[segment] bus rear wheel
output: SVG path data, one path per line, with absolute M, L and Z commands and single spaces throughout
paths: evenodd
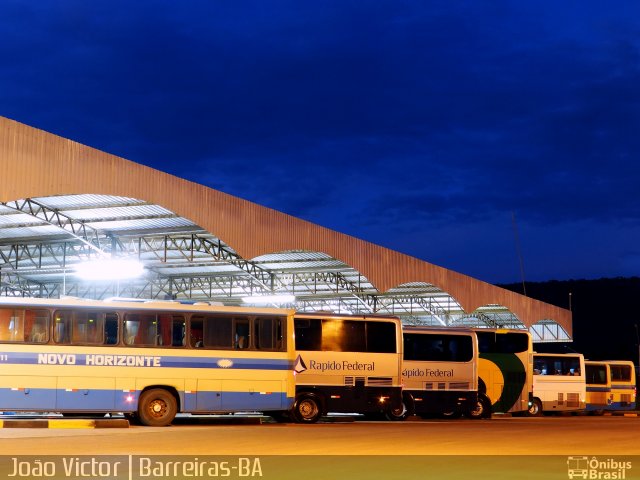
M 391 421 L 400 421 L 405 420 L 408 415 L 408 410 L 403 400 L 399 406 L 389 408 L 385 413 L 386 418 Z
M 473 407 L 467 412 L 467 416 L 471 419 L 476 419 L 491 418 L 491 403 L 488 397 L 483 394 L 479 394 L 477 401 Z
M 528 410 L 528 415 L 531 416 L 541 416 L 543 412 L 542 407 L 541 401 L 537 398 L 534 398 L 531 402 L 531 403 Z
M 299 423 L 314 423 L 318 421 L 322 414 L 320 402 L 316 396 L 312 394 L 300 394 L 296 399 L 292 411 L 293 418 Z
M 137 417 L 142 424 L 148 426 L 165 426 L 170 425 L 177 413 L 177 403 L 175 397 L 169 392 L 163 389 L 151 389 L 142 393 L 140 397 Z

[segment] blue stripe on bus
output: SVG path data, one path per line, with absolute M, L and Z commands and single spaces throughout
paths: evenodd
M 610 388 L 608 387 L 586 387 L 586 391 L 589 392 L 606 392 L 610 391 Z
M 137 410 L 140 391 L 124 393 L 120 390 L 79 389 L 71 391 L 63 389 L 49 389 L 27 388 L 15 389 L 1 388 L 0 393 L 0 408 L 4 410 L 41 411 L 76 411 L 133 412 Z M 220 392 L 204 391 L 193 393 L 180 392 L 182 403 L 181 412 L 227 412 L 283 410 L 289 409 L 295 399 L 287 396 L 286 392 L 247 392 L 225 391 Z
M 129 354 L 112 354 L 108 353 L 94 354 L 48 353 L 16 352 L 0 352 L 0 364 L 43 365 L 109 366 L 135 367 L 198 368 L 247 369 L 288 370 L 293 368 L 292 362 L 287 359 L 272 359 L 217 357 L 196 357 Z M 45 361 L 40 362 L 40 355 L 46 355 Z M 86 363 L 89 357 L 90 363 Z

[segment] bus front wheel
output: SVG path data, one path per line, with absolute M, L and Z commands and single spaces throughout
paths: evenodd
M 168 426 L 173 420 L 177 412 L 177 403 L 175 397 L 169 392 L 163 389 L 151 389 L 142 393 L 140 397 L 137 417 L 142 424 L 148 426 Z
M 316 396 L 312 394 L 300 394 L 296 399 L 292 410 L 292 414 L 296 422 L 301 423 L 314 423 L 318 421 L 322 414 L 320 402 Z
M 528 410 L 528 415 L 531 416 L 541 416 L 543 412 L 542 407 L 541 401 L 537 398 L 534 398 L 531 402 L 531 403 Z

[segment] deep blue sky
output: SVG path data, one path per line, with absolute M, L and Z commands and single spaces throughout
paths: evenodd
M 512 217 L 515 213 L 526 281 L 640 275 L 640 1 L 454 1 L 270 0 L 134 1 L 2 0 L 0 10 L 0 115 L 13 119 L 354 236 L 493 283 L 521 281 Z

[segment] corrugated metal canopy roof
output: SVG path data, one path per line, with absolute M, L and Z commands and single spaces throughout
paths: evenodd
M 406 283 L 381 294 L 362 274 L 353 268 L 323 252 L 298 251 L 276 252 L 249 259 L 240 258 L 231 247 L 203 228 L 163 207 L 134 198 L 86 194 L 20 199 L 0 205 L 0 265 L 2 294 L 41 297 L 79 296 L 99 299 L 116 296 L 147 298 L 183 298 L 239 304 L 244 296 L 275 293 L 296 295 L 295 308 L 308 311 L 329 310 L 342 313 L 375 313 L 399 315 L 406 323 L 436 325 L 465 325 L 522 328 L 523 324 L 506 308 L 496 305 L 482 307 L 472 314 L 465 313 L 455 299 L 432 284 L 420 282 Z M 139 279 L 116 282 L 90 282 L 79 279 L 74 272 L 79 263 L 102 256 L 136 258 L 145 265 L 145 275 Z M 537 330 L 549 333 L 549 327 Z

